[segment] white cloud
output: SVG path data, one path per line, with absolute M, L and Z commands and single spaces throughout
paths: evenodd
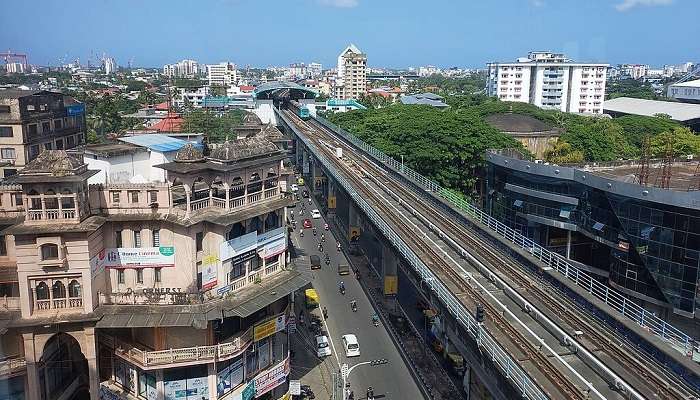
M 358 4 L 358 0 L 317 0 L 317 1 L 320 5 L 341 8 L 352 8 L 357 6 Z
M 622 3 L 615 5 L 616 9 L 621 12 L 627 11 L 635 7 L 640 6 L 663 6 L 672 4 L 674 0 L 623 0 Z

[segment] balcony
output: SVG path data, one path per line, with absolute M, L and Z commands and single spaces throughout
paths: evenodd
M 102 335 L 108 341 L 113 341 L 116 355 L 130 362 L 137 364 L 144 369 L 153 369 L 165 366 L 171 367 L 179 365 L 192 365 L 224 360 L 239 355 L 253 342 L 253 327 L 250 328 L 227 340 L 223 343 L 207 346 L 199 346 L 161 350 L 150 350 L 145 347 L 124 341 L 115 337 Z
M 276 181 L 263 186 L 259 185 L 256 191 L 250 192 L 242 190 L 242 188 L 215 191 L 207 188 L 207 189 L 196 191 L 192 194 L 185 194 L 178 197 L 174 197 L 173 202 L 176 210 L 184 211 L 185 215 L 207 209 L 214 209 L 230 211 L 234 211 L 272 199 L 282 198 L 285 195 L 281 193 Z M 190 200 L 188 209 L 187 198 L 189 196 L 196 198 L 196 200 Z
M 76 207 L 77 201 L 77 194 L 34 194 L 25 196 L 25 216 L 27 221 L 41 223 L 70 222 L 79 222 L 79 213 Z
M 15 358 L 11 358 L 1 361 L 0 362 L 0 377 L 4 377 L 15 374 L 20 373 L 26 370 L 26 359 L 23 357 L 17 357 Z

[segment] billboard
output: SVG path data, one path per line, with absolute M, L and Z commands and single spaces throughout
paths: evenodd
M 384 281 L 384 295 L 396 295 L 398 291 L 398 283 L 397 276 L 385 276 Z
M 175 267 L 175 249 L 171 246 L 161 246 L 159 247 L 127 248 L 108 248 L 103 250 L 95 257 L 91 261 L 91 270 L 93 270 L 93 276 L 103 268 L 148 268 L 171 267 Z
M 78 104 L 73 104 L 66 106 L 67 114 L 68 116 L 72 116 L 81 115 L 85 113 L 85 105 L 82 103 Z
M 254 336 L 253 340 L 257 342 L 258 341 L 274 334 L 285 329 L 286 325 L 286 317 L 283 313 L 275 318 L 257 325 L 254 328 Z
M 249 233 L 225 242 L 221 244 L 219 257 L 221 261 L 233 258 L 238 255 L 251 251 L 256 251 L 258 240 L 257 232 L 254 231 Z
M 257 376 L 254 381 L 255 381 L 256 397 L 259 397 L 275 388 L 286 381 L 286 378 L 289 373 L 289 359 L 287 359 Z
M 208 255 L 202 258 L 202 289 L 207 290 L 212 288 L 216 286 L 218 281 L 217 277 L 219 258 L 215 255 Z

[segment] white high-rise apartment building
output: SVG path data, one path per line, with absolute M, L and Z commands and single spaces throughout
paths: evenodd
M 103 66 L 104 72 L 107 76 L 108 75 L 115 73 L 117 69 L 117 65 L 115 59 L 111 57 L 105 57 L 103 61 Z
M 317 78 L 321 76 L 322 72 L 322 64 L 318 63 L 311 63 L 307 65 L 307 74 L 312 78 Z
M 520 58 L 515 63 L 487 63 L 488 70 L 487 93 L 491 96 L 495 96 L 504 101 L 526 102 L 548 109 L 554 109 L 566 112 L 602 114 L 606 81 L 606 72 L 609 65 L 601 63 L 582 63 L 572 62 L 562 54 L 547 52 L 529 52 L 528 57 Z
M 13 63 L 7 63 L 6 66 L 6 71 L 8 74 L 17 73 L 26 73 L 24 64 L 19 62 L 15 62 Z
M 367 82 L 366 78 L 367 74 L 366 68 L 367 60 L 367 56 L 358 49 L 354 44 L 349 44 L 338 57 L 337 79 L 335 89 L 335 97 L 342 99 L 357 99 L 367 91 Z
M 217 64 L 211 64 L 206 66 L 207 70 L 209 85 L 218 85 L 227 87 L 238 84 L 238 76 L 236 68 L 236 65 L 229 62 L 222 62 Z
M 197 76 L 202 72 L 198 62 L 194 60 L 185 59 L 181 61 L 174 64 L 168 64 L 164 65 L 163 70 L 163 74 L 171 78 L 177 77 L 186 78 L 192 78 Z

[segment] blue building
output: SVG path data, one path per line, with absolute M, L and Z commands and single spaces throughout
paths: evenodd
M 673 314 L 696 319 L 687 321 L 697 325 L 700 317 L 700 283 L 698 272 L 700 265 L 700 192 L 692 173 L 697 167 L 696 161 L 673 164 L 676 177 L 672 177 L 669 190 L 652 185 L 661 173 L 660 165 L 650 165 L 649 186 L 643 186 L 634 181 L 639 165 L 617 165 L 572 167 L 545 164 L 540 161 L 533 162 L 514 151 L 491 151 L 486 154 L 486 177 L 485 208 L 505 223 L 550 249 L 569 258 L 574 264 L 594 274 L 611 286 L 657 310 L 665 317 L 670 318 Z

